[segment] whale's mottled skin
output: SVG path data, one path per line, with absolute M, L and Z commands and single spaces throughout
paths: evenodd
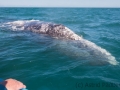
M 25 26 L 24 30 L 29 30 L 33 32 L 44 34 L 48 34 L 50 36 L 58 38 L 62 38 L 74 40 L 79 40 L 82 38 L 76 34 L 72 31 L 63 25 L 61 24 L 55 24 L 43 23 L 35 24 L 34 22 L 34 24 L 27 26 Z
M 13 30 L 22 30 L 29 31 L 42 34 L 46 34 L 52 37 L 59 38 L 57 39 L 63 38 L 61 39 L 66 39 L 74 41 L 76 41 L 78 45 L 77 46 L 83 50 L 88 53 L 88 57 L 95 57 L 92 59 L 95 59 L 99 61 L 100 63 L 100 61 L 109 62 L 111 64 L 116 65 L 119 63 L 114 59 L 116 58 L 109 53 L 109 52 L 102 48 L 98 46 L 94 43 L 84 39 L 80 36 L 79 36 L 73 32 L 73 31 L 61 24 L 57 24 L 51 23 L 40 22 L 39 20 L 30 20 L 26 21 L 16 21 L 7 23 L 5 24 Z

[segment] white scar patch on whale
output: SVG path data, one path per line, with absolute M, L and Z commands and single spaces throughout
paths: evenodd
M 14 31 L 24 30 L 25 31 L 29 31 L 41 34 L 45 34 L 58 39 L 71 40 L 71 43 L 72 41 L 74 45 L 71 47 L 62 47 L 62 44 L 60 47 L 64 49 L 68 49 L 68 53 L 71 50 L 72 53 L 73 51 L 79 56 L 92 57 L 92 59 L 94 59 L 98 60 L 98 64 L 100 60 L 101 61 L 107 62 L 113 65 L 117 65 L 119 62 L 116 61 L 115 57 L 110 54 L 109 52 L 102 48 L 98 46 L 94 43 L 87 40 L 76 34 L 71 30 L 63 25 L 59 24 L 52 23 L 48 23 L 37 20 L 18 20 L 20 21 L 15 21 L 6 23 L 3 25 Z M 78 50 L 79 47 L 82 50 Z

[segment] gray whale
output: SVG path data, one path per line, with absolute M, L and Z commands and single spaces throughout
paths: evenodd
M 83 50 L 88 53 L 86 53 L 87 55 L 87 57 L 95 57 L 92 59 L 98 58 L 95 60 L 98 60 L 98 63 L 102 61 L 103 64 L 103 62 L 107 63 L 106 62 L 111 64 L 113 65 L 117 65 L 118 63 L 115 58 L 115 57 L 110 54 L 109 52 L 102 48 L 98 46 L 94 43 L 84 39 L 80 36 L 78 35 L 68 28 L 61 24 L 48 23 L 39 21 L 40 20 L 25 20 L 27 21 L 23 20 L 24 21 L 20 20 L 22 21 L 19 21 L 9 22 L 5 24 L 10 28 L 15 31 L 20 30 L 29 31 L 41 34 L 45 34 L 55 38 L 60 39 L 62 38 L 63 39 L 69 40 L 76 41 L 77 44 L 79 48 L 83 48 L 81 49 Z M 82 51 L 78 52 L 79 53 Z
M 42 23 L 44 24 L 37 25 L 33 25 L 29 27 L 25 27 L 25 30 L 31 30 L 33 32 L 44 34 L 46 34 L 52 37 L 61 38 L 73 40 L 79 40 L 82 38 L 76 34 L 72 31 L 63 25 L 59 24 L 48 24 L 50 23 L 46 24 Z

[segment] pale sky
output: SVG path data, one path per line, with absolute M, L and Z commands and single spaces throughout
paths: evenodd
M 120 0 L 0 0 L 0 7 L 119 7 L 120 9 Z

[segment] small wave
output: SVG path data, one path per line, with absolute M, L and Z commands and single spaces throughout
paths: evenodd
M 110 27 L 120 27 L 120 22 L 108 22 L 110 23 L 102 24 L 107 27 L 109 26 Z

